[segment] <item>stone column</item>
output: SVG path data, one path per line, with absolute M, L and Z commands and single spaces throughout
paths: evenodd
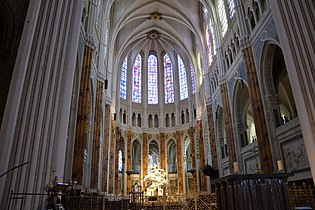
M 113 120 L 112 125 L 112 136 L 110 140 L 110 146 L 109 153 L 110 151 L 109 163 L 109 174 L 108 183 L 108 193 L 113 193 L 114 191 L 114 184 L 113 186 L 115 179 L 114 181 L 115 175 L 114 177 L 115 165 L 115 145 L 117 141 L 117 137 L 119 140 L 120 136 L 120 130 L 118 126 L 116 125 L 116 121 Z
M 132 136 L 132 131 L 128 131 L 127 134 L 127 158 L 126 162 L 127 168 L 127 193 L 131 192 L 132 184 L 131 179 L 131 175 L 132 174 L 128 173 L 132 171 L 132 141 L 131 143 L 132 139 L 131 140 Z
M 206 177 L 203 173 L 202 171 L 205 165 L 205 154 L 204 150 L 205 148 L 204 144 L 203 135 L 202 120 L 197 120 L 197 137 L 199 145 L 199 151 L 198 158 L 200 161 L 200 167 L 199 171 L 200 175 L 200 190 L 203 191 L 207 191 L 207 182 Z
M 91 87 L 91 72 L 92 68 L 93 52 L 96 48 L 96 44 L 93 35 L 95 20 L 95 8 L 92 4 L 88 4 L 89 12 L 86 25 L 85 32 L 85 46 L 83 62 L 82 67 L 82 72 L 80 89 L 79 98 L 79 105 L 78 110 L 76 131 L 75 140 L 72 176 L 73 180 L 77 180 L 78 184 L 83 184 L 83 178 L 84 156 L 84 152 L 89 135 L 89 129 L 91 110 L 90 103 L 91 105 L 91 96 L 92 92 Z M 93 160 L 93 154 L 92 157 Z
M 273 14 L 275 23 L 279 37 L 286 65 L 290 68 L 287 69 L 299 117 L 305 145 L 310 166 L 312 173 L 313 179 L 315 182 L 315 134 L 314 130 L 315 126 L 315 113 L 314 109 L 315 105 L 315 73 L 314 65 L 315 57 L 314 48 L 315 44 L 314 37 L 314 24 L 315 20 L 314 13 L 315 3 L 313 0 L 295 1 L 284 1 L 277 0 L 273 1 L 269 1 L 270 7 Z
M 164 170 L 165 172 L 166 170 L 166 154 L 165 139 L 165 135 L 164 133 L 160 133 L 160 168 Z
M 261 171 L 263 173 L 270 173 L 274 172 L 273 167 L 273 162 L 270 144 L 269 141 L 268 132 L 266 124 L 266 118 L 265 120 L 264 110 L 261 97 L 257 74 L 252 51 L 251 46 L 246 48 L 242 49 L 243 56 L 245 63 L 245 69 L 246 71 L 249 95 L 253 111 L 254 122 L 255 124 L 258 147 L 260 163 Z
M 217 170 L 218 168 L 217 150 L 215 138 L 215 133 L 213 117 L 213 113 L 212 104 L 211 104 L 207 106 L 207 114 L 209 129 L 210 144 L 211 150 L 211 155 L 212 165 L 213 169 Z
M 98 189 L 98 182 L 100 155 L 100 136 L 102 109 L 102 97 L 103 85 L 101 81 L 97 81 L 96 100 L 95 110 L 94 119 L 93 141 L 92 150 L 92 156 L 91 173 L 90 188 L 93 189 Z
M 105 192 L 109 191 L 108 190 L 108 179 L 107 181 L 109 165 L 108 163 L 109 157 L 108 158 L 109 153 L 108 148 L 109 150 L 109 143 L 110 143 L 109 139 L 110 139 L 109 135 L 111 118 L 110 115 L 110 105 L 106 104 L 105 107 L 105 111 L 104 130 L 104 145 L 103 152 L 102 177 L 102 190 Z
M 227 85 L 225 82 L 220 85 L 220 90 L 222 95 L 223 109 L 223 115 L 225 128 L 227 141 L 228 155 L 229 164 L 229 168 L 231 175 L 234 171 L 233 168 L 233 164 L 236 160 L 234 137 L 233 133 L 232 122 L 230 107 L 229 102 L 227 87 Z
M 180 193 L 180 194 L 184 192 L 184 188 L 183 169 L 183 161 L 182 150 L 181 135 L 180 131 L 176 131 L 176 135 L 177 151 L 177 170 L 178 188 L 178 193 Z
M 7 209 L 11 190 L 15 192 L 43 192 L 44 187 L 56 176 L 60 178 L 65 176 L 65 162 L 67 144 L 71 99 L 76 63 L 76 59 L 80 29 L 80 21 L 83 5 L 83 1 L 41 1 L 29 0 L 27 12 L 19 43 L 10 85 L 10 89 L 7 95 L 5 108 L 0 133 L 0 168 L 1 174 L 14 167 L 26 162 L 26 164 L 8 173 L 0 178 L 0 209 Z M 11 200 L 10 209 L 45 209 L 46 196 L 27 196 L 23 201 L 23 206 L 21 200 Z
M 93 50 L 89 46 L 85 46 L 82 68 L 82 72 L 80 88 L 77 118 L 76 132 L 75 136 L 74 153 L 72 171 L 72 180 L 76 180 L 79 185 L 82 185 L 83 183 L 84 152 L 88 135 L 89 124 L 90 108 L 90 101 L 91 95 L 90 82 L 91 70 L 92 56 Z
M 180 98 L 180 88 L 174 88 L 174 95 L 175 113 L 175 119 L 176 125 L 180 125 L 181 123 L 181 115 Z M 178 65 L 177 53 L 175 51 L 174 54 L 174 58 L 170 53 L 169 55 L 173 65 L 173 81 L 174 87 L 180 87 Z M 172 59 L 173 58 L 175 59 Z
M 198 183 L 197 178 L 197 173 L 196 160 L 197 162 L 196 156 L 196 152 L 195 143 L 194 134 L 195 130 L 194 127 L 190 127 L 188 131 L 189 133 L 190 143 L 191 153 L 192 169 L 196 170 L 194 171 L 196 172 L 192 173 L 193 177 L 193 180 L 196 180 L 196 184 Z M 197 188 L 198 190 L 199 192 L 199 188 Z
M 114 164 L 112 163 L 114 166 L 115 167 L 113 171 L 111 171 L 111 173 L 114 172 L 114 194 L 119 194 L 120 192 L 118 181 L 118 177 L 119 171 L 118 171 L 119 151 L 121 146 L 122 140 L 121 141 L 122 131 L 118 128 L 120 127 L 116 127 L 116 129 L 118 129 L 116 137 L 115 154 L 114 160 L 115 160 Z
M 142 150 L 143 152 L 142 161 L 142 165 L 141 169 L 143 179 L 148 173 L 148 135 L 147 133 L 143 133 L 143 141 L 142 148 L 143 146 Z M 144 183 L 142 183 L 142 186 L 144 186 Z

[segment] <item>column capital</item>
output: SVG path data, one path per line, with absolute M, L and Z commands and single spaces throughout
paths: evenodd
M 93 34 L 86 32 L 85 41 L 85 45 L 86 45 L 92 49 L 94 52 L 97 48 L 97 43 L 93 35 Z
M 247 48 L 251 47 L 251 43 L 249 35 L 248 34 L 244 36 L 239 39 L 240 46 L 240 50 L 243 50 Z
M 218 80 L 219 86 L 225 83 L 226 83 L 226 81 L 225 74 L 221 74 L 218 76 Z
M 106 76 L 103 71 L 99 71 L 98 70 L 97 75 L 98 80 L 103 82 L 104 83 L 106 79 Z

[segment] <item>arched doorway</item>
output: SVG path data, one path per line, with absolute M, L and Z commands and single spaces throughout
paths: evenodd
M 193 188 L 193 177 L 192 173 L 188 172 L 194 169 L 193 166 L 192 159 L 191 142 L 189 137 L 187 136 L 185 137 L 184 138 L 184 160 L 185 178 L 185 192 L 192 192 Z
M 263 54 L 261 74 L 262 78 L 262 88 L 264 93 L 267 97 L 263 99 L 266 107 L 267 119 L 268 123 L 267 125 L 269 132 L 273 153 L 275 160 L 273 161 L 282 160 L 284 163 L 285 172 L 294 172 L 297 177 L 301 170 L 307 171 L 306 175 L 302 175 L 306 178 L 311 176 L 309 169 L 309 164 L 307 159 L 305 147 L 299 120 L 297 113 L 295 102 L 292 91 L 290 80 L 287 69 L 289 68 L 285 62 L 282 50 L 279 46 L 273 43 L 266 43 L 264 47 L 264 54 Z
M 133 174 L 140 174 L 141 170 L 141 145 L 139 141 L 139 139 L 138 141 L 137 139 L 133 141 L 132 148 L 132 170 Z
M 158 141 L 152 140 L 149 145 L 149 164 L 148 169 L 149 167 L 149 173 L 153 172 L 151 171 L 152 168 L 155 164 L 159 166 L 160 162 L 159 151 L 159 146 L 157 142 Z
M 249 95 L 249 91 L 248 87 L 246 83 L 243 79 L 238 79 L 235 85 L 234 96 L 234 113 L 233 113 L 236 124 L 235 123 L 236 137 L 238 140 L 236 147 L 237 154 L 239 162 L 240 170 L 244 173 L 249 174 L 253 174 L 257 172 L 259 160 L 258 159 L 258 152 L 256 140 L 257 140 L 256 133 L 256 129 L 254 117 L 253 110 L 251 102 Z
M 120 191 L 120 193 L 123 193 L 124 191 L 125 186 L 124 182 L 125 174 L 125 164 L 124 166 L 125 160 L 125 142 L 123 137 L 120 137 L 119 147 L 118 154 L 118 180 L 117 185 L 118 183 L 118 188 Z
M 167 170 L 169 183 L 170 187 L 170 191 L 173 193 L 177 192 L 178 188 L 176 187 L 178 186 L 177 181 L 177 148 L 175 140 L 172 139 L 168 141 L 167 148 Z
M 218 148 L 218 161 L 220 172 L 220 176 L 228 175 L 229 174 L 228 157 L 228 151 L 227 142 L 225 125 L 224 121 L 223 110 L 222 106 L 218 106 L 216 110 L 215 123 L 216 140 Z

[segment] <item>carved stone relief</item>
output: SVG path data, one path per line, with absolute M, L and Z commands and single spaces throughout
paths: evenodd
M 134 140 L 135 138 L 138 139 L 142 139 L 142 133 L 133 133 L 132 137 L 133 137 Z
M 223 168 L 223 176 L 226 176 L 230 174 L 229 168 L 227 167 L 225 168 Z
M 248 174 L 255 174 L 256 172 L 256 158 L 254 157 L 250 158 L 245 160 L 245 173 Z
M 307 157 L 305 147 L 303 143 L 303 139 L 298 139 L 300 140 L 289 141 L 291 142 L 284 143 L 281 145 L 284 162 L 286 171 L 289 172 L 309 167 L 309 163 Z

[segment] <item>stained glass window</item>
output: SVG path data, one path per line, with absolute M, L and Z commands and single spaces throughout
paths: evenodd
M 127 57 L 126 57 L 123 63 L 121 70 L 120 88 L 120 96 L 122 99 L 126 99 L 126 88 L 127 72 Z
M 203 10 L 204 15 L 205 19 L 206 20 L 209 14 L 209 13 L 206 7 L 204 7 Z
M 234 0 L 228 0 L 228 5 L 229 11 L 230 15 L 229 13 L 231 20 L 233 18 L 235 11 L 234 6 L 235 8 Z
M 97 30 L 99 27 L 100 18 L 101 8 L 101 0 L 98 0 L 97 5 L 96 20 L 95 22 Z
M 227 22 L 227 18 L 225 9 L 224 0 L 218 0 L 218 9 L 219 17 L 222 29 L 222 36 L 224 36 L 227 31 L 228 24 Z
M 142 59 L 140 54 L 139 53 L 135 60 L 135 62 L 133 66 L 133 80 L 132 97 L 132 101 L 136 103 L 141 103 L 141 61 Z
M 122 173 L 123 169 L 122 156 L 122 152 L 123 151 L 119 150 L 118 157 L 118 172 L 121 173 Z
M 214 25 L 210 17 L 209 22 L 209 24 L 212 41 L 213 47 L 213 54 L 216 55 L 216 42 L 215 38 L 214 34 L 215 36 Z
M 206 27 L 205 25 L 206 31 L 206 39 L 208 50 L 208 55 L 209 65 L 213 62 L 213 58 L 216 53 L 216 46 L 214 32 L 214 26 L 212 22 L 212 20 L 207 9 L 204 7 L 203 11 L 204 13 L 204 18 L 206 22 Z
M 179 75 L 180 91 L 180 100 L 182 100 L 188 98 L 187 80 L 186 71 L 186 70 L 185 66 L 180 56 L 179 55 L 177 56 L 178 60 L 178 65 Z
M 211 64 L 213 60 L 213 56 L 212 41 L 212 33 L 211 35 L 209 27 L 207 24 L 206 31 L 206 38 L 208 50 L 208 56 L 209 64 Z
M 173 76 L 173 69 L 172 65 L 171 60 L 168 55 L 169 54 L 165 54 L 163 58 L 164 62 L 164 76 L 165 94 L 165 102 L 166 104 L 170 103 L 174 103 L 174 93 Z
M 148 104 L 158 104 L 158 79 L 157 62 L 157 57 L 154 55 L 150 55 L 148 58 Z
M 192 87 L 192 92 L 195 93 L 196 93 L 195 79 L 195 75 L 194 71 L 193 66 L 194 65 L 190 64 L 191 77 Z

